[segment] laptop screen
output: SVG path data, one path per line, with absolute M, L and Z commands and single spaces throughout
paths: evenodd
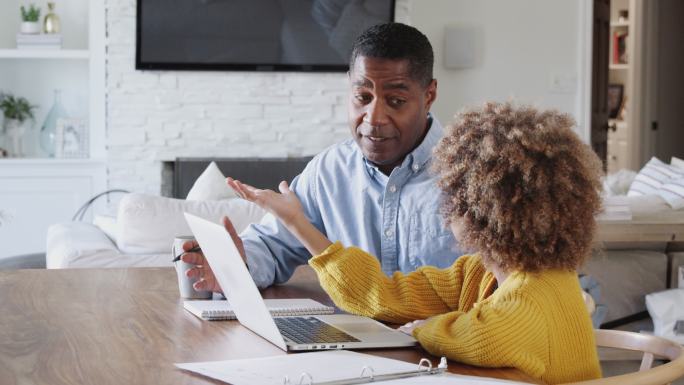
M 191 214 L 185 213 L 185 217 L 206 258 L 234 312 L 239 322 L 243 325 L 283 350 L 287 350 L 285 342 L 270 314 L 251 276 L 232 239 L 223 226 L 198 217 Z

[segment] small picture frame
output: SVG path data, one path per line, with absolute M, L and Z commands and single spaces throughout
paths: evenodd
M 607 99 L 608 114 L 610 119 L 617 119 L 623 105 L 624 93 L 624 86 L 621 84 L 609 84 L 607 92 Z
M 55 157 L 60 158 L 87 158 L 89 155 L 88 146 L 89 142 L 88 137 L 88 132 L 84 120 L 79 118 L 59 118 L 56 123 L 55 144 Z

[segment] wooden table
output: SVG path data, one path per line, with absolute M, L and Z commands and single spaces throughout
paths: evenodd
M 218 382 L 177 369 L 172 363 L 221 360 L 279 355 L 284 352 L 234 321 L 210 322 L 200 320 L 184 310 L 178 295 L 175 273 L 172 268 L 132 268 L 120 269 L 28 270 L 0 271 L 0 383 L 4 385 L 19 384 L 212 384 Z M 309 297 L 327 304 L 333 304 L 321 289 L 312 271 L 306 267 L 299 270 L 288 284 L 266 289 L 263 295 L 268 298 Z M 526 381 L 534 381 L 519 371 L 511 369 L 484 369 L 450 362 L 450 372 Z M 430 355 L 418 348 L 366 350 L 367 353 L 413 362 Z

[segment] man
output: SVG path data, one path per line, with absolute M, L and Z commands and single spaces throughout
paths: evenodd
M 443 225 L 439 211 L 440 195 L 429 169 L 432 150 L 442 134 L 442 126 L 428 112 L 436 97 L 436 80 L 432 78 L 433 52 L 428 39 L 415 28 L 398 23 L 376 25 L 365 31 L 355 42 L 350 60 L 349 122 L 353 139 L 330 147 L 312 159 L 303 172 L 293 180 L 290 187 L 301 201 L 308 219 L 328 238 L 359 247 L 378 257 L 385 275 L 398 270 L 409 272 L 422 265 L 445 267 L 453 263 L 455 241 L 450 231 Z M 224 217 L 224 223 L 259 287 L 287 281 L 298 265 L 306 264 L 311 255 L 273 216 L 269 215 L 259 224 L 253 224 L 239 236 L 228 219 Z M 199 290 L 221 291 L 211 271 L 200 252 L 183 255 L 183 261 L 198 265 L 187 272 L 188 276 L 200 278 L 194 287 Z M 187 250 L 197 245 L 189 242 L 183 248 Z

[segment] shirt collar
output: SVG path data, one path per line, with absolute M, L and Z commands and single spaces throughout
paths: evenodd
M 434 148 L 443 135 L 443 128 L 437 119 L 430 113 L 428 117 L 430 124 L 427 134 L 419 146 L 417 147 L 410 153 L 402 164 L 402 166 L 407 165 L 414 167 L 414 171 L 418 171 L 419 169 L 424 167 L 432 157 L 432 153 Z M 412 160 L 412 164 L 405 161 Z M 420 168 L 417 170 L 415 166 Z

